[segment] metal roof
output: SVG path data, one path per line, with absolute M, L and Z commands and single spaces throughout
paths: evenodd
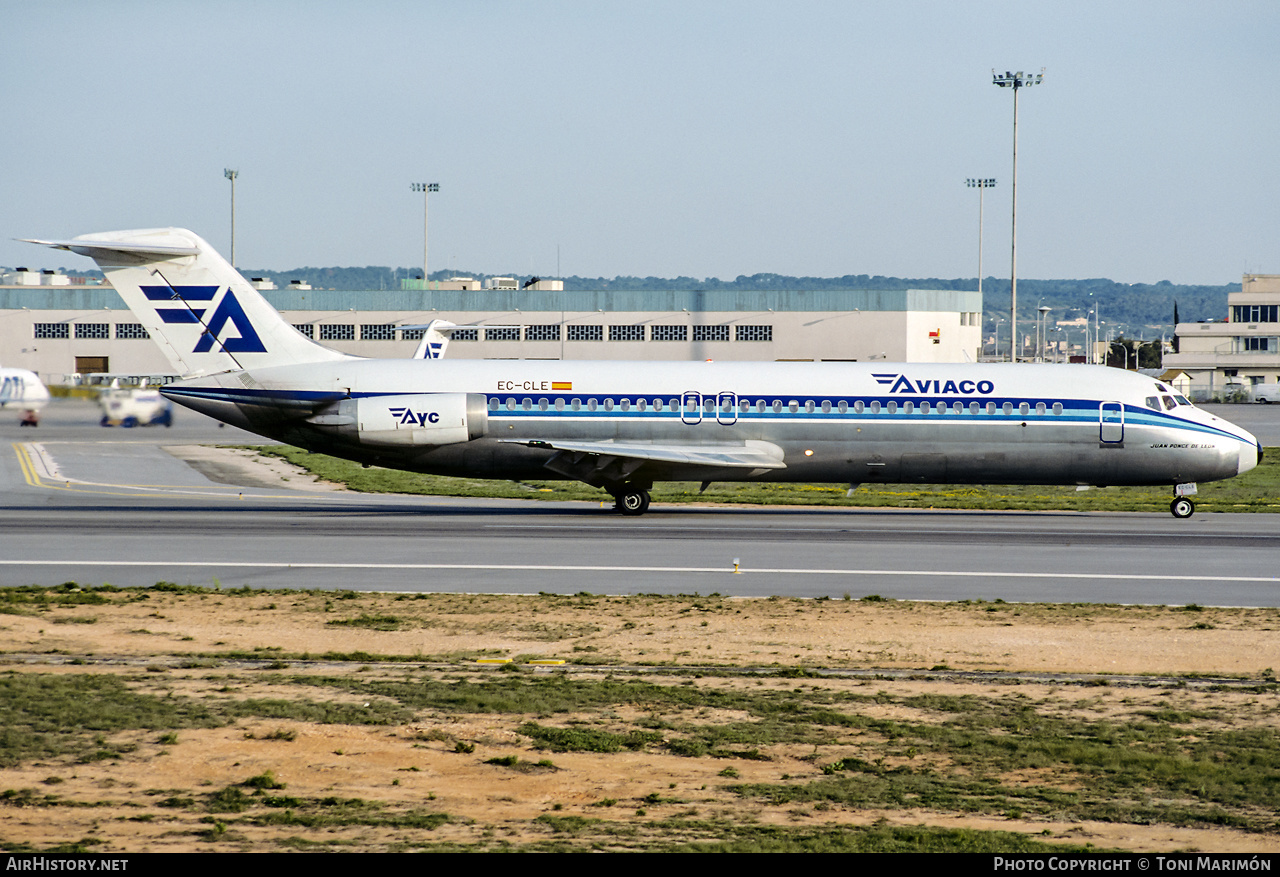
M 976 291 L 908 289 L 889 290 L 851 289 L 738 291 L 588 290 L 551 291 L 489 290 L 283 290 L 262 290 L 261 294 L 280 311 L 400 311 L 491 312 L 495 311 L 640 312 L 759 312 L 771 310 L 778 312 L 906 311 L 981 312 L 982 296 Z M 0 309 L 63 310 L 125 310 L 125 304 L 111 287 L 21 287 L 0 287 Z

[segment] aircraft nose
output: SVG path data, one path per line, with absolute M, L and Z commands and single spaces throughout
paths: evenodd
M 1243 474 L 1257 467 L 1261 463 L 1264 453 L 1261 443 L 1251 435 L 1247 437 L 1252 440 L 1252 447 L 1242 442 L 1239 452 L 1239 462 L 1237 474 Z

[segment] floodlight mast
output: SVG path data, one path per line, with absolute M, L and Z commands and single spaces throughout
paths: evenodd
M 424 196 L 424 242 L 423 275 L 424 289 L 428 288 L 428 202 L 429 194 L 439 191 L 439 183 L 411 183 L 411 191 L 416 192 L 422 192 Z
M 968 178 L 965 183 L 969 188 L 979 188 L 979 226 L 978 249 L 978 293 L 982 294 L 983 270 L 983 199 L 984 189 L 996 186 L 995 178 Z
M 235 182 L 239 174 L 238 169 L 229 169 L 224 169 L 224 176 L 231 182 L 231 240 L 230 259 L 233 269 L 236 263 L 235 246 Z
M 1003 76 L 992 70 L 993 83 L 1001 87 L 1012 87 L 1014 96 L 1013 137 L 1012 206 L 1011 264 L 1011 362 L 1017 362 L 1017 353 L 1016 306 L 1017 302 L 1016 281 L 1016 229 L 1017 147 L 1018 89 L 1041 84 L 1044 77 L 1044 67 L 1039 74 L 1025 74 L 1021 71 L 1014 73 L 1006 71 Z

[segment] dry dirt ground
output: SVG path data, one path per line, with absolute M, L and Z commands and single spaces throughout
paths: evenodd
M 334 689 L 301 692 L 292 677 L 350 675 L 369 680 L 504 678 L 500 665 L 477 665 L 486 658 L 592 660 L 606 668 L 522 665 L 522 675 L 568 673 L 577 678 L 630 677 L 627 667 L 647 665 L 643 679 L 660 684 L 789 690 L 797 679 L 706 672 L 699 678 L 677 676 L 676 667 L 813 667 L 1086 674 L 1197 674 L 1261 678 L 1280 662 L 1275 613 L 1267 611 L 1015 606 L 656 598 L 536 598 L 435 595 L 408 601 L 385 595 L 148 593 L 124 592 L 105 605 L 62 606 L 0 617 L 0 643 L 11 674 L 113 674 L 132 690 L 164 697 L 319 700 L 360 705 L 361 695 Z M 638 718 L 614 708 L 563 715 L 426 710 L 387 726 L 248 717 L 214 728 L 182 728 L 167 740 L 161 732 L 128 730 L 102 736 L 122 753 L 116 758 L 43 757 L 0 770 L 0 788 L 16 791 L 0 809 L 0 843 L 38 848 L 90 838 L 98 851 L 315 848 L 409 849 L 438 844 L 518 845 L 553 841 L 565 833 L 557 817 L 607 820 L 611 828 L 637 826 L 639 839 L 607 838 L 606 848 L 640 847 L 658 822 L 677 841 L 673 818 L 802 827 L 884 824 L 1000 829 L 1058 841 L 1135 850 L 1274 851 L 1276 833 L 890 809 L 771 805 L 730 792 L 731 783 L 821 778 L 821 767 L 850 749 L 790 744 L 764 747 L 764 759 L 684 758 L 656 747 L 611 753 L 540 751 L 515 730 L 524 722 L 609 728 Z M 1045 681 L 1030 675 L 1017 678 L 1017 696 L 1096 716 L 1127 715 L 1140 706 L 1247 716 L 1270 704 L 1262 723 L 1275 729 L 1274 695 L 1187 687 L 1155 688 Z M 345 824 L 272 824 L 198 806 L 208 795 L 269 772 L 286 785 L 277 795 L 379 802 L 390 814 L 448 813 L 441 825 L 354 819 Z M 898 700 L 862 714 L 917 719 L 900 701 L 914 694 L 1006 697 L 1012 680 L 937 671 L 893 677 L 805 677 L 803 686 L 833 692 L 889 693 Z M 329 653 L 404 656 L 401 662 L 295 660 Z M 514 769 L 485 762 L 512 754 L 521 760 Z M 352 621 L 399 628 L 380 630 L 329 622 Z M 260 661 L 218 660 L 217 655 L 255 655 Z M 747 718 L 706 715 L 701 721 Z
M 1280 615 L 1277 611 L 841 601 L 431 595 L 134 591 L 106 594 L 107 603 L 16 605 L 0 621 L 0 679 L 112 675 L 135 693 L 212 703 L 302 699 L 358 710 L 379 706 L 369 695 L 343 687 L 312 688 L 299 680 L 322 677 L 421 684 L 553 678 L 630 680 L 728 690 L 887 694 L 883 704 L 861 703 L 857 711 L 873 718 L 928 720 L 902 702 L 917 694 L 1007 699 L 1011 692 L 1042 709 L 1120 721 L 1149 706 L 1277 731 L 1273 668 L 1280 667 Z M 658 715 L 640 703 L 564 712 L 419 708 L 381 725 L 243 715 L 212 727 L 103 731 L 96 742 L 115 757 L 85 757 L 83 752 L 14 759 L 0 774 L 0 848 L 43 849 L 76 842 L 95 852 L 306 849 L 403 850 L 438 847 L 632 849 L 715 837 L 715 826 L 738 825 L 806 829 L 915 825 L 1010 832 L 1050 842 L 1142 851 L 1275 852 L 1280 831 L 1060 819 L 1011 812 L 975 814 L 923 808 L 772 803 L 731 790 L 736 783 L 781 783 L 822 779 L 822 766 L 855 751 L 870 756 L 875 744 L 850 731 L 826 744 L 769 743 L 751 757 L 688 757 L 656 745 L 614 752 L 546 751 L 517 731 L 524 723 L 583 728 L 671 727 L 689 716 Z M 209 805 L 216 792 L 254 797 L 245 781 L 268 774 L 282 785 L 238 810 Z M 871 675 L 781 677 L 775 673 L 737 674 L 733 668 L 800 668 L 885 672 Z M 1224 689 L 1196 682 L 1202 676 L 1257 680 L 1263 688 Z M 1132 685 L 1118 676 L 1186 677 L 1183 684 Z M 702 723 L 749 720 L 703 707 L 696 714 Z M 516 672 L 482 661 L 515 659 Z M 264 796 L 294 799 L 267 808 Z M 1034 674 L 1070 674 L 1065 682 Z

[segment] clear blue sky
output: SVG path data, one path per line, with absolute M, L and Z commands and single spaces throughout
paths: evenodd
M 567 0 L 439 2 L 201 2 L 0 0 L 4 132 L 0 139 L 0 265 L 89 267 L 89 261 L 11 241 L 15 237 L 67 237 L 94 231 L 174 225 L 192 228 L 226 253 L 230 240 L 228 167 L 237 168 L 237 262 L 249 268 L 421 264 L 422 202 L 410 182 L 440 182 L 431 202 L 431 268 L 555 275 L 558 246 L 562 274 L 733 277 L 742 273 L 972 277 L 977 271 L 977 192 L 964 186 L 965 177 L 996 177 L 986 200 L 985 275 L 1008 276 L 1013 94 L 991 84 L 991 68 L 1045 72 L 1045 84 L 1020 92 L 1018 268 L 1023 278 L 1107 278 L 1127 282 L 1229 283 L 1245 272 L 1280 274 L 1280 3 L 1263 2 L 812 2 Z

